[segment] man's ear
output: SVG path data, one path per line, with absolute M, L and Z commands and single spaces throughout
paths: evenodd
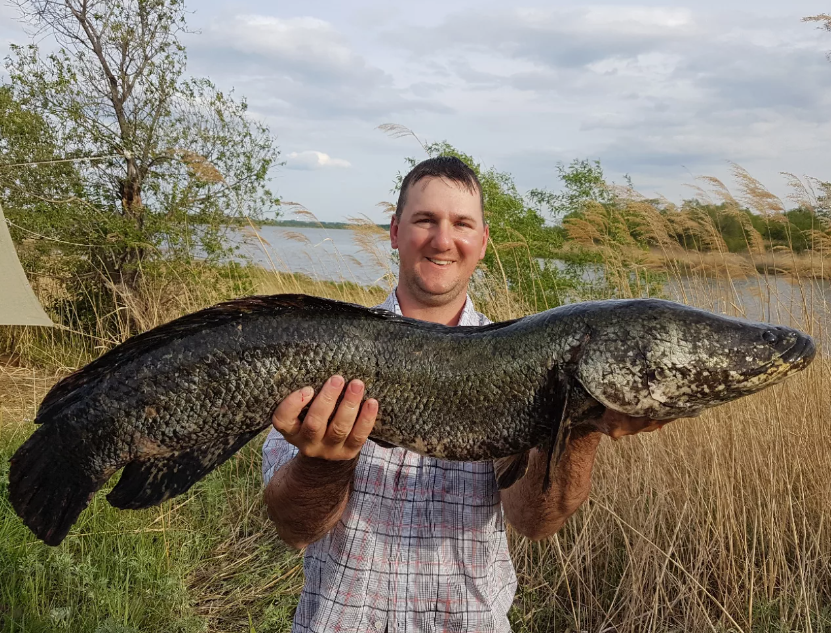
M 483 241 L 482 246 L 480 251 L 479 260 L 482 260 L 485 256 L 489 239 L 489 225 L 485 224 L 484 230 Z
M 397 217 L 393 215 L 390 222 L 390 241 L 392 249 L 398 249 L 398 231 L 399 229 Z

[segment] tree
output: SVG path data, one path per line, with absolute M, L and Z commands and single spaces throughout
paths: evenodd
M 22 17 L 40 33 L 55 36 L 60 50 L 43 57 L 36 46 L 15 47 L 6 64 L 16 98 L 50 124 L 65 157 L 94 157 L 74 164 L 83 182 L 84 213 L 95 221 L 87 223 L 86 243 L 108 247 L 97 255 L 103 277 L 128 286 L 134 284 L 144 259 L 160 257 L 191 257 L 197 249 L 208 258 L 221 253 L 221 232 L 231 216 L 258 213 L 277 201 L 267 187 L 269 169 L 278 163 L 279 153 L 266 126 L 249 118 L 246 103 L 221 92 L 208 80 L 184 78 L 186 55 L 178 37 L 186 30 L 182 0 L 17 0 Z
M 11 225 L 13 240 L 18 243 L 33 235 L 45 235 L 51 232 L 50 225 L 63 208 L 77 202 L 84 189 L 79 176 L 71 162 L 53 162 L 60 159 L 53 131 L 46 121 L 35 113 L 27 110 L 15 98 L 9 86 L 0 86 L 0 186 L 0 200 Z M 25 268 L 32 269 L 32 263 L 49 250 L 49 246 L 38 240 L 35 248 L 20 249 L 19 255 Z
M 556 168 L 558 177 L 562 184 L 562 189 L 558 194 L 542 189 L 534 189 L 529 192 L 528 196 L 538 209 L 546 209 L 556 219 L 561 219 L 569 214 L 581 211 L 587 202 L 610 203 L 615 198 L 606 182 L 600 160 L 575 159 L 566 167 L 563 163 L 559 163 Z
M 0 86 L 0 175 L 0 200 L 10 217 L 25 214 L 37 223 L 38 231 L 48 230 L 46 220 L 62 207 L 78 203 L 83 193 L 83 184 L 74 164 L 59 151 L 54 131 L 45 119 L 16 100 L 10 86 Z
M 826 31 L 831 32 L 831 15 L 827 14 L 819 14 L 817 15 L 804 17 L 802 20 L 804 22 L 812 22 L 819 23 L 818 28 Z M 827 53 L 830 60 L 831 58 L 831 53 Z

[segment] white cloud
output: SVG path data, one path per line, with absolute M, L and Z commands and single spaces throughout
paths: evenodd
M 260 55 L 275 60 L 291 61 L 305 69 L 327 74 L 341 72 L 356 74 L 367 69 L 366 61 L 353 51 L 346 40 L 329 22 L 313 17 L 300 17 L 284 19 L 266 15 L 237 15 L 228 23 L 213 26 L 211 30 L 238 51 Z
M 347 168 L 351 167 L 351 163 L 345 160 L 331 157 L 327 153 L 311 150 L 300 152 L 292 152 L 287 155 L 287 167 L 290 169 L 307 170 L 312 170 L 330 167 L 339 168 Z
M 192 36 L 187 42 L 189 54 L 189 69 L 196 74 L 207 75 L 224 84 L 231 83 L 247 96 L 255 111 L 281 118 L 290 125 L 299 120 L 332 121 L 339 118 L 359 118 L 371 123 L 390 119 L 395 113 L 423 110 L 448 113 L 450 109 L 395 85 L 393 76 L 355 50 L 350 40 L 330 22 L 310 16 L 286 18 L 262 14 L 247 14 L 212 20 L 199 36 Z
M 780 169 L 828 178 L 826 149 L 831 142 L 831 65 L 824 55 L 831 47 L 831 37 L 800 18 L 818 12 L 815 0 L 702 0 L 686 3 L 603 0 L 603 4 L 548 0 L 522 0 L 523 10 L 501 0 L 424 0 L 421 4 L 287 0 L 279 5 L 261 0 L 204 0 L 187 22 L 198 34 L 186 35 L 189 74 L 211 77 L 224 91 L 232 87 L 249 101 L 249 112 L 268 123 L 286 153 L 287 168 L 276 170 L 276 189 L 285 197 L 300 200 L 324 219 L 339 219 L 348 197 L 351 212 L 372 212 L 375 202 L 386 197 L 395 173 L 406 168 L 404 156 L 422 156 L 414 139 L 388 139 L 374 128 L 387 120 L 407 125 L 425 141 L 447 140 L 484 163 L 513 173 L 521 190 L 536 187 L 557 188 L 556 163 L 584 157 L 599 158 L 613 180 L 625 173 L 673 199 L 689 194 L 681 186 L 694 172 L 725 176 L 729 159 L 738 161 L 766 183 L 776 183 Z M 4 1 L 0 0 L 0 58 L 9 53 L 4 41 L 29 41 Z M 42 38 L 42 47 L 54 46 L 54 39 Z
M 619 30 L 623 27 L 629 30 L 654 29 L 658 30 L 675 29 L 691 26 L 694 22 L 691 11 L 685 8 L 675 9 L 656 7 L 647 7 L 607 6 L 605 7 L 589 7 L 585 12 L 586 21 L 591 24 L 607 26 Z

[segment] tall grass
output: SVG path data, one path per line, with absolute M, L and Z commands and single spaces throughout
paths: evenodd
M 556 536 L 534 544 L 511 532 L 510 542 L 520 587 L 510 616 L 516 632 L 611 631 L 831 631 L 831 422 L 831 362 L 823 353 L 808 370 L 781 385 L 693 419 L 674 422 L 660 432 L 600 443 L 590 499 Z M 15 360 L 0 369 L 0 631 L 288 631 L 302 580 L 301 556 L 283 547 L 270 528 L 261 503 L 259 442 L 254 442 L 188 493 L 149 511 L 123 512 L 111 508 L 100 493 L 60 548 L 48 548 L 34 538 L 15 517 L 6 497 L 8 457 L 30 432 L 37 403 L 56 378 L 132 332 L 135 322 L 147 327 L 242 292 L 303 292 L 371 305 L 383 299 L 388 287 L 364 288 L 348 280 L 333 284 L 283 272 L 272 249 L 273 270 L 238 268 L 220 274 L 195 266 L 189 277 L 159 272 L 129 297 L 116 287 L 119 311 L 131 314 L 114 338 L 112 327 L 83 333 L 15 331 Z M 810 267 L 794 267 L 783 277 L 782 260 L 798 260 L 791 252 L 764 252 L 750 235 L 752 263 L 716 247 L 710 253 L 671 251 L 660 239 L 665 228 L 644 202 L 635 200 L 620 211 L 639 215 L 637 224 L 596 211 L 581 227 L 590 238 L 583 245 L 600 251 L 603 284 L 592 286 L 594 296 L 667 296 L 712 310 L 797 324 L 812 332 L 824 346 L 828 340 L 827 300 L 831 293 L 814 272 L 825 263 L 822 250 L 809 252 Z M 479 308 L 496 320 L 516 317 L 530 311 L 495 270 L 477 277 L 472 288 Z M 653 235 L 654 250 L 644 253 L 625 239 L 603 237 L 622 224 Z M 371 249 L 373 228 L 364 226 L 362 240 Z M 702 237 L 707 235 L 706 221 L 700 217 Z

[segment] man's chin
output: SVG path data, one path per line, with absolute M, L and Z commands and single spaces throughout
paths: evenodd
M 428 283 L 423 280 L 416 280 L 410 287 L 411 291 L 419 302 L 432 307 L 436 307 L 445 305 L 453 301 L 466 291 L 466 285 L 460 284 L 444 284 Z

